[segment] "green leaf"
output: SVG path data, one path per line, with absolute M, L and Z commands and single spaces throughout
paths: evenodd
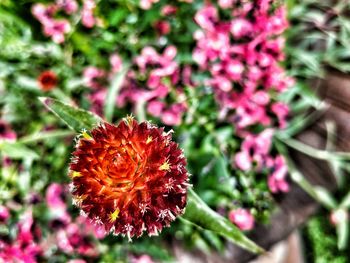
M 0 142 L 0 150 L 2 154 L 13 159 L 37 159 L 39 158 L 38 154 L 24 145 L 18 142 L 12 143 L 4 141 Z
M 237 245 L 254 253 L 263 253 L 264 250 L 244 235 L 242 231 L 240 230 L 227 219 L 223 217 L 214 211 L 204 202 L 200 198 L 192 189 L 189 189 L 188 196 L 188 201 L 185 214 L 183 216 L 184 219 L 189 221 L 193 224 L 201 228 L 215 232 L 220 235 L 236 244 Z
M 85 129 L 90 130 L 94 127 L 100 122 L 102 122 L 102 119 L 90 112 L 71 106 L 58 100 L 53 99 L 48 97 L 39 97 L 40 101 L 51 111 L 58 117 L 68 125 L 71 129 L 77 131 L 75 132 L 80 132 Z
M 335 209 L 337 205 L 337 203 L 336 201 L 329 191 L 328 192 L 325 188 L 318 186 L 314 186 L 314 189 L 317 195 L 317 199 L 318 201 L 329 209 Z

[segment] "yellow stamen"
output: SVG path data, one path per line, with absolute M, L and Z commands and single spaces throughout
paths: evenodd
M 150 144 L 148 143 L 152 142 L 153 139 L 152 136 L 148 136 L 146 143 L 146 144 Z
M 84 138 L 89 140 L 93 138 L 85 131 L 84 132 L 83 130 L 82 135 Z
M 117 208 L 114 212 L 110 214 L 110 220 L 111 222 L 115 222 L 118 217 L 119 219 L 119 214 L 120 210 Z
M 168 160 L 162 164 L 159 169 L 160 170 L 164 170 L 169 171 L 170 169 L 170 165 L 168 161 Z
M 74 171 L 71 173 L 71 177 L 74 178 L 83 176 L 80 172 Z

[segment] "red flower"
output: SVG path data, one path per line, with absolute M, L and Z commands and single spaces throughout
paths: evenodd
M 175 220 L 176 216 L 183 213 L 186 203 L 186 196 L 188 184 L 188 174 L 185 167 L 186 161 L 181 150 L 175 142 L 171 141 L 171 132 L 165 133 L 163 128 L 159 128 L 147 122 L 140 123 L 129 117 L 115 126 L 106 122 L 91 131 L 91 136 L 84 132 L 77 144 L 70 167 L 70 176 L 72 180 L 71 190 L 74 202 L 86 215 L 96 223 L 104 226 L 106 231 L 128 236 L 129 240 L 135 235 L 139 238 L 145 230 L 150 235 L 156 235 L 165 226 L 169 226 L 170 222 Z
M 50 71 L 44 71 L 39 75 L 38 80 L 40 86 L 43 91 L 47 91 L 51 90 L 57 85 L 58 81 L 57 75 L 54 72 Z
M 165 35 L 170 33 L 171 29 L 171 27 L 169 23 L 170 22 L 164 21 L 157 21 L 156 23 L 155 21 L 154 27 L 157 32 L 161 35 Z

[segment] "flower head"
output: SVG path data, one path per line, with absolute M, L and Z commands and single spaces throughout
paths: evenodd
M 118 235 L 128 236 L 129 240 L 134 236 L 140 237 L 145 230 L 150 235 L 155 235 L 165 226 L 169 226 L 170 222 L 175 220 L 177 215 L 183 213 L 186 201 L 188 174 L 185 167 L 186 161 L 181 150 L 175 142 L 171 141 L 171 133 L 165 133 L 163 128 L 159 128 L 146 122 L 139 123 L 130 117 L 127 118 L 116 126 L 105 122 L 92 130 L 90 135 L 84 132 L 77 144 L 70 167 L 70 175 L 72 179 L 72 193 L 75 204 L 93 221 L 104 226 L 106 230 Z

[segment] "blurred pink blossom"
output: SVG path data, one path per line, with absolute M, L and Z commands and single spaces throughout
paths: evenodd
M 184 104 L 180 103 L 177 103 L 172 105 L 167 109 L 163 110 L 163 111 L 161 115 L 161 119 L 164 124 L 173 126 L 181 124 L 183 112 L 184 112 L 186 108 Z
M 51 21 L 53 17 L 54 14 L 56 13 L 58 9 L 57 5 L 46 5 L 39 3 L 37 3 L 33 5 L 31 11 L 34 17 L 43 24 L 45 24 Z
M 70 223 L 66 228 L 58 230 L 56 237 L 57 243 L 59 249 L 68 254 L 73 254 L 78 253 L 79 255 L 91 257 L 95 257 L 98 255 L 98 251 L 94 244 L 87 238 L 86 232 L 82 229 L 75 223 Z
M 71 14 L 75 13 L 78 9 L 78 3 L 74 0 L 56 0 L 56 3 L 58 7 L 64 10 L 67 14 Z
M 116 53 L 113 53 L 110 57 L 109 59 L 111 66 L 112 73 L 117 73 L 121 71 L 122 70 L 122 66 L 123 66 L 121 57 Z
M 91 88 L 96 89 L 104 88 L 103 81 L 105 80 L 106 76 L 106 72 L 103 70 L 93 66 L 89 66 L 85 68 L 83 72 L 83 78 L 85 85 Z
M 224 9 L 231 8 L 235 0 L 218 0 L 218 5 L 222 8 Z
M 71 217 L 68 212 L 67 210 L 67 206 L 64 199 L 63 198 L 64 190 L 64 186 L 60 184 L 55 183 L 51 183 L 53 184 L 50 184 L 46 191 L 46 193 L 45 200 L 50 212 L 52 227 L 54 227 L 56 223 L 60 223 L 58 224 L 64 226 L 71 222 Z
M 236 225 L 237 225 L 237 227 L 244 231 L 247 231 L 253 229 L 254 225 L 254 218 L 248 210 L 241 208 L 237 208 L 239 209 L 232 210 L 230 211 L 228 216 L 230 221 Z
M 154 4 L 160 1 L 158 0 L 140 0 L 140 7 L 143 9 L 147 10 L 151 8 L 153 4 Z
M 5 223 L 6 223 L 10 216 L 10 213 L 7 207 L 3 205 L 0 205 L 0 224 Z
M 231 21 L 230 30 L 232 34 L 235 38 L 241 38 L 245 36 L 250 35 L 253 31 L 253 24 L 246 19 L 242 18 L 236 18 Z
M 167 46 L 162 53 L 158 53 L 153 47 L 147 46 L 141 50 L 141 54 L 134 59 L 134 64 L 138 67 L 129 72 L 117 99 L 117 105 L 122 108 L 127 102 L 131 102 L 134 106 L 139 103 L 145 103 L 148 113 L 153 116 L 161 119 L 164 124 L 169 125 L 177 125 L 181 124 L 183 115 L 187 108 L 187 104 L 184 102 L 186 98 L 181 85 L 191 85 L 191 67 L 184 68 L 182 72 L 178 64 L 175 60 L 177 54 L 177 50 L 175 46 Z M 145 84 L 138 82 L 135 76 L 141 75 L 145 82 Z M 180 77 L 182 73 L 184 77 L 182 81 Z M 169 101 L 169 95 L 172 95 Z
M 163 102 L 155 100 L 148 102 L 147 110 L 150 114 L 156 117 L 160 117 L 163 110 L 165 106 L 165 104 Z
M 283 192 L 288 192 L 289 190 L 289 186 L 288 182 L 285 181 L 288 171 L 288 167 L 284 157 L 280 155 L 275 158 L 274 163 L 273 170 L 272 174 L 269 175 L 268 180 L 268 184 L 269 188 L 272 193 Z
M 93 236 L 98 239 L 102 239 L 109 233 L 107 233 L 102 225 L 97 225 L 88 218 L 80 215 L 80 216 L 76 218 L 76 223 L 81 226 L 81 228 L 85 230 L 85 234 L 89 234 L 89 235 Z
M 277 117 L 279 123 L 279 127 L 282 129 L 286 127 L 287 123 L 286 119 L 287 119 L 289 113 L 289 109 L 288 105 L 287 105 L 282 102 L 277 102 L 273 104 L 272 103 L 271 110 Z
M 44 28 L 44 34 L 49 37 L 51 37 L 54 42 L 59 44 L 64 42 L 65 39 L 64 34 L 69 33 L 71 29 L 70 23 L 66 19 L 54 20 L 53 19 L 47 21 L 43 24 Z
M 164 16 L 168 16 L 176 14 L 177 10 L 177 7 L 173 5 L 167 5 L 163 6 L 161 10 L 161 14 Z
M 218 15 L 217 10 L 214 6 L 210 5 L 206 5 L 196 13 L 194 19 L 197 24 L 202 28 L 206 30 L 213 31 L 214 31 L 215 25 L 215 23 L 218 19 Z
M 96 20 L 93 13 L 96 6 L 96 4 L 94 0 L 83 0 L 83 8 L 81 12 L 81 20 L 83 25 L 88 28 L 92 28 L 96 23 Z
M 5 121 L 0 119 L 0 141 L 3 140 L 12 142 L 16 141 L 17 138 L 17 134 L 12 130 L 9 124 Z
M 142 255 L 138 257 L 132 258 L 131 263 L 154 263 L 154 262 L 150 256 L 145 254 L 143 255 Z
M 252 159 L 248 152 L 246 151 L 242 151 L 237 153 L 236 152 L 234 159 L 235 157 L 235 165 L 240 169 L 244 171 L 248 171 L 251 170 L 252 166 Z
M 244 171 L 252 170 L 253 166 L 253 163 L 255 163 L 255 169 L 260 170 L 266 163 L 268 156 L 269 158 L 269 153 L 271 146 L 272 141 L 272 137 L 274 133 L 274 129 L 267 129 L 257 135 L 247 134 L 241 145 L 241 151 L 236 154 L 234 158 L 234 164 L 240 169 Z

